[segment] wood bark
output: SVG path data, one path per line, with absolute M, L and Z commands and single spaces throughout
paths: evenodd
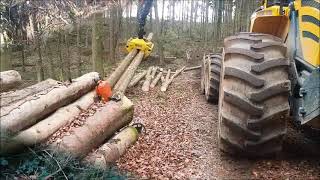
M 135 49 L 134 49 L 124 58 L 120 64 L 112 74 L 107 78 L 107 82 L 109 83 L 111 87 L 114 87 L 120 78 L 124 73 L 134 58 L 137 54 L 138 51 Z
M 18 71 L 13 70 L 9 70 L 9 71 L 0 72 L 0 92 L 6 91 L 11 89 L 17 86 L 21 83 L 21 76 Z
M 167 91 L 168 86 L 172 83 L 173 79 L 179 75 L 183 70 L 184 72 L 185 67 L 181 68 L 180 70 L 176 71 L 174 75 L 172 75 L 172 77 L 168 80 L 167 78 L 164 84 L 162 85 L 161 90 L 163 92 Z M 168 72 L 167 76 L 168 78 L 169 70 Z
M 6 71 L 12 69 L 12 65 L 11 58 L 12 54 L 11 52 L 11 48 L 9 47 L 8 40 L 5 36 L 4 39 L 5 40 L 1 43 L 3 43 L 3 47 L 0 47 L 0 71 Z
M 135 72 L 140 64 L 144 56 L 144 52 L 139 52 L 135 57 L 132 62 L 129 66 L 126 71 L 121 77 L 115 86 L 113 91 L 115 92 L 113 93 L 120 93 L 124 94 L 135 73 Z M 151 33 L 150 33 L 147 38 L 147 40 L 151 41 L 152 39 L 153 34 Z
M 14 103 L 17 107 L 21 104 L 25 102 L 27 97 L 31 97 L 29 98 L 32 99 L 32 97 L 39 93 L 44 93 L 44 91 L 49 91 L 53 89 L 55 87 L 59 85 L 59 82 L 55 80 L 51 79 L 48 79 L 46 80 L 31 86 L 27 87 L 23 89 L 14 91 L 6 92 L 1 93 L 1 99 L 0 104 L 3 109 L 13 105 Z
M 186 68 L 185 67 L 184 72 L 188 71 L 197 70 L 195 69 L 200 69 L 202 67 L 200 66 L 196 66 L 192 67 Z
M 105 139 L 109 139 L 116 131 L 129 124 L 133 117 L 133 104 L 126 96 L 122 96 L 120 101 L 117 102 L 113 101 L 108 102 L 92 116 L 89 117 L 85 122 L 83 126 L 73 129 L 71 135 L 62 137 L 61 142 L 55 142 L 49 146 L 59 152 L 67 153 L 74 157 L 83 158 L 93 149 L 96 148 L 103 143 Z
M 100 77 L 104 77 L 104 64 L 103 53 L 104 49 L 103 44 L 103 25 L 102 14 L 94 14 L 94 23 L 92 27 L 92 53 L 93 71 L 99 72 L 98 73 L 102 76 Z
M 160 68 L 160 71 L 157 75 L 152 82 L 150 86 L 150 88 L 153 88 L 157 85 L 163 74 L 162 70 Z
M 161 83 L 163 84 L 165 82 L 165 78 L 162 74 L 161 79 Z
M 129 85 L 129 87 L 133 87 L 137 85 L 140 81 L 142 79 L 146 76 L 147 72 L 145 69 L 144 71 L 136 75 L 131 81 Z
M 43 118 L 47 115 L 53 112 L 59 108 L 72 102 L 91 90 L 96 86 L 96 83 L 99 79 L 99 73 L 93 72 L 84 75 L 76 79 L 69 85 L 62 84 L 45 92 L 41 92 L 31 97 L 28 97 L 21 101 L 11 104 L 8 106 L 0 108 L 1 114 L 1 137 L 5 136 L 12 135 L 34 124 L 39 120 Z
M 167 72 L 165 79 L 162 84 L 161 88 L 161 92 L 163 88 L 164 90 L 165 88 L 166 81 L 167 83 L 170 79 L 171 70 L 170 68 Z
M 152 77 L 154 73 L 155 71 L 156 73 L 157 68 L 153 67 L 149 67 L 149 68 L 148 72 L 146 76 L 146 80 L 144 82 L 142 87 L 142 91 L 146 92 L 149 91 L 151 82 L 152 81 Z
M 23 150 L 25 146 L 30 146 L 44 142 L 46 140 L 60 128 L 65 125 L 72 122 L 77 115 L 81 113 L 82 110 L 88 109 L 90 105 L 94 104 L 94 98 L 96 94 L 95 91 L 92 91 L 71 104 L 61 108 L 48 117 L 27 129 L 21 132 L 9 140 L 1 141 L 0 154 L 14 153 L 14 152 Z
M 132 127 L 127 127 L 113 137 L 95 151 L 94 152 L 89 154 L 85 159 L 84 157 L 84 162 L 87 163 L 91 164 L 98 168 L 102 169 L 106 169 L 110 167 L 110 165 L 116 161 L 125 153 L 127 149 L 137 141 L 138 137 L 138 132 L 136 128 Z
M 157 67 L 153 67 L 152 73 L 151 74 L 151 78 L 154 79 L 157 72 L 159 68 Z

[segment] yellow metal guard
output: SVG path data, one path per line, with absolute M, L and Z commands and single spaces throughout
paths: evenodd
M 134 38 L 130 38 L 127 42 L 126 48 L 128 52 L 130 52 L 134 49 L 136 49 L 144 52 L 144 58 L 148 57 L 151 53 L 153 49 L 154 45 L 152 42 L 145 39 Z

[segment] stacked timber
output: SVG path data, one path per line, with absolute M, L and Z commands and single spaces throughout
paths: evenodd
M 63 83 L 50 79 L 39 83 L 21 90 L 4 93 L 1 94 L 1 103 L 0 114 L 1 122 L 0 126 L 1 134 L 1 141 L 0 152 L 7 152 L 11 147 L 15 148 L 25 144 L 28 145 L 38 142 L 39 139 L 45 139 L 42 135 L 54 130 L 52 122 L 59 124 L 60 120 L 68 116 L 68 113 L 63 114 L 47 122 L 47 121 L 42 122 L 49 114 L 54 112 L 62 107 L 67 105 L 83 96 L 96 87 L 96 83 L 99 79 L 99 74 L 94 72 L 83 75 L 76 79 L 72 80 L 72 83 Z
M 92 164 L 97 167 L 102 169 L 106 169 L 110 167 L 110 165 L 120 158 L 126 151 L 126 149 L 127 149 L 137 141 L 139 133 L 135 127 L 130 126 L 125 128 L 121 131 L 121 132 L 117 134 L 100 147 L 95 151 L 91 153 L 86 157 L 85 156 L 84 161 L 87 163 Z
M 95 148 L 99 147 L 106 139 L 108 139 L 117 131 L 130 123 L 133 117 L 133 103 L 129 99 L 124 96 L 122 96 L 120 101 L 117 102 L 113 101 L 108 102 L 94 113 L 92 116 L 89 116 L 82 126 L 75 128 L 71 129 L 72 134 L 63 136 L 60 141 L 57 141 L 50 145 L 50 147 L 60 152 L 65 152 L 73 156 L 82 158 L 85 156 Z
M 142 84 L 142 91 L 147 92 L 151 89 L 154 89 L 159 82 L 161 82 L 161 91 L 163 92 L 167 91 L 167 90 L 169 86 L 177 76 L 178 76 L 183 72 L 195 70 L 200 69 L 200 66 L 190 67 L 189 68 L 183 67 L 173 72 L 172 73 L 171 69 L 165 70 L 163 68 L 155 67 L 152 66 L 147 69 L 149 70 L 145 70 L 138 74 L 134 76 L 134 77 L 130 83 L 129 87 L 133 87 L 137 85 L 140 81 L 144 80 Z
M 18 86 L 21 82 L 21 76 L 17 71 L 13 70 L 9 70 L 9 71 L 0 72 L 0 92 L 8 91 L 9 90 Z
M 50 79 L 46 80 L 34 85 L 21 90 L 1 93 L 1 127 L 0 125 L 1 134 L 0 155 L 18 152 L 27 147 L 41 144 L 41 147 L 50 148 L 55 151 L 69 154 L 77 158 L 85 158 L 85 162 L 98 162 L 97 158 L 101 157 L 98 152 L 104 152 L 103 156 L 107 157 L 104 162 L 111 162 L 116 160 L 124 153 L 126 149 L 136 141 L 138 133 L 136 127 L 127 127 L 133 119 L 133 104 L 124 94 L 136 70 L 144 57 L 144 53 L 133 49 L 106 80 L 113 90 L 115 97 L 111 101 L 105 102 L 97 102 L 95 87 L 100 80 L 99 74 L 95 72 L 86 74 L 69 82 L 60 82 Z M 150 72 L 142 72 L 131 86 L 137 83 L 147 75 L 150 76 L 149 85 L 153 83 L 152 79 L 156 78 L 161 79 L 161 77 L 156 76 L 157 68 L 152 68 Z M 18 77 L 14 71 L 6 73 Z M 93 149 L 98 149 L 86 157 Z M 151 40 L 152 34 L 146 39 Z M 116 134 L 120 129 L 123 129 L 120 133 Z M 119 143 L 112 143 L 117 139 Z M 77 123 L 80 118 L 82 123 Z M 8 81 L 1 81 L 2 84 Z M 64 131 L 68 128 L 68 132 Z

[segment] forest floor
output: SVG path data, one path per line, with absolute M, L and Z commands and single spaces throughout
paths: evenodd
M 264 159 L 249 159 L 229 156 L 220 152 L 218 148 L 217 127 L 218 122 L 217 118 L 218 114 L 218 109 L 217 105 L 208 104 L 200 91 L 200 72 L 193 71 L 184 73 L 175 79 L 173 84 L 171 85 L 166 93 L 161 92 L 158 87 L 147 93 L 142 92 L 140 87 L 136 87 L 129 90 L 128 96 L 135 104 L 134 122 L 140 122 L 144 124 L 146 128 L 146 132 L 141 136 L 136 144 L 122 157 L 118 163 L 119 168 L 123 171 L 129 173 L 132 177 L 140 179 L 254 179 L 316 179 L 320 177 L 320 153 L 312 157 L 307 155 L 309 150 L 305 147 L 305 142 L 297 142 L 296 139 L 301 139 L 301 134 L 297 133 L 291 128 L 289 128 L 289 134 L 285 141 L 283 153 L 276 157 Z M 312 151 L 319 151 L 319 147 L 313 147 Z

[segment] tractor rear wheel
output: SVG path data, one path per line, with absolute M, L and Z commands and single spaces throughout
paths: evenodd
M 205 87 L 205 96 L 207 101 L 212 103 L 217 104 L 218 103 L 219 95 L 220 80 L 221 64 L 222 59 L 221 54 L 216 54 L 218 53 L 214 54 L 211 54 L 207 56 L 206 67 L 207 70 L 205 76 L 206 76 Z
M 218 132 L 220 149 L 225 152 L 238 155 L 251 156 L 262 156 L 271 155 L 281 151 L 283 138 L 286 133 L 287 118 L 289 115 L 289 107 L 288 100 L 290 89 L 290 82 L 288 77 L 289 61 L 286 55 L 286 47 L 279 38 L 270 35 L 255 33 L 240 33 L 238 35 L 226 38 L 224 42 L 224 51 L 223 56 L 220 89 L 219 110 L 219 123 Z
M 201 65 L 201 85 L 200 90 L 202 94 L 205 94 L 205 83 L 206 79 L 204 78 L 206 78 L 205 73 L 206 75 L 206 68 L 205 70 L 206 66 L 207 56 L 206 54 L 203 58 Z

